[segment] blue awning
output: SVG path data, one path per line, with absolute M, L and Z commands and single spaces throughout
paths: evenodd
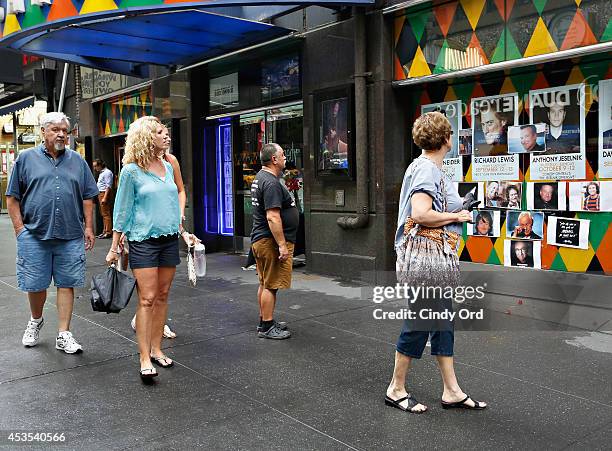
M 151 8 L 143 8 L 126 11 L 92 14 L 53 22 L 9 35 L 0 44 L 25 53 L 129 75 L 148 77 L 148 64 L 171 66 L 187 65 L 291 34 L 292 30 L 244 19 L 219 15 L 198 8 L 163 10 Z
M 25 98 L 0 107 L 0 116 L 12 113 L 20 110 L 24 108 L 31 107 L 34 105 L 34 101 L 35 99 L 33 95 L 29 97 Z

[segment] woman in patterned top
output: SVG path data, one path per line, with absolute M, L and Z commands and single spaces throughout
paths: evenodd
M 447 118 L 439 112 L 431 112 L 423 115 L 415 121 L 412 132 L 413 141 L 423 150 L 421 156 L 413 161 L 406 171 L 401 190 L 395 245 L 397 256 L 396 268 L 398 283 L 413 287 L 440 288 L 456 288 L 460 284 L 459 277 L 458 245 L 463 222 L 472 221 L 472 214 L 463 208 L 463 202 L 454 185 L 442 172 L 443 159 L 452 146 L 451 136 L 452 132 L 451 125 Z M 442 408 L 484 409 L 487 404 L 473 400 L 461 390 L 455 375 L 453 358 L 454 348 L 454 324 L 452 320 L 433 321 L 420 315 L 424 312 L 444 313 L 453 311 L 452 299 L 442 299 L 434 295 L 430 298 L 422 295 L 419 299 L 410 299 L 410 312 L 416 315 L 416 319 L 405 319 L 396 347 L 394 372 L 385 397 L 385 404 L 409 413 L 424 413 L 428 408 L 405 389 L 406 377 L 413 359 L 420 359 L 429 337 L 431 339 L 431 354 L 436 356 L 444 387 L 441 398 Z

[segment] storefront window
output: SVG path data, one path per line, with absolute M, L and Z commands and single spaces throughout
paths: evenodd
M 284 149 L 287 160 L 285 174 L 283 179 L 287 188 L 295 198 L 298 209 L 303 213 L 303 109 L 302 104 L 281 108 L 268 110 L 266 116 L 266 132 L 268 142 L 274 142 L 280 145 Z
M 235 202 L 236 210 L 236 236 L 249 236 L 252 228 L 251 184 L 261 167 L 259 154 L 264 143 L 269 142 L 275 142 L 283 148 L 287 157 L 286 172 L 282 179 L 294 198 L 299 209 L 303 213 L 303 108 L 301 104 L 241 115 L 238 120 L 239 124 L 234 149 L 234 172 L 236 192 Z

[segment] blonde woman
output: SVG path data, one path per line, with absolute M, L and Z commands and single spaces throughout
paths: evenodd
M 188 243 L 195 238 L 182 230 L 178 191 L 172 166 L 163 158 L 169 143 L 167 130 L 155 117 L 147 116 L 138 119 L 130 125 L 126 141 L 125 154 L 115 202 L 113 220 L 113 241 L 106 258 L 109 265 L 117 261 L 120 253 L 120 238 L 123 233 L 130 244 L 129 263 L 137 282 L 139 301 L 136 316 L 137 339 L 140 353 L 140 375 L 143 380 L 149 380 L 158 375 L 152 363 L 164 368 L 173 367 L 173 362 L 161 349 L 162 336 L 167 314 L 167 299 L 177 266 L 180 262 L 178 242 L 179 231 Z
M 165 161 L 171 164 L 173 169 L 174 180 L 178 191 L 179 204 L 181 215 L 181 220 L 184 221 L 185 219 L 186 193 L 179 163 L 176 157 L 169 152 L 171 144 L 171 139 L 167 127 L 163 126 L 166 133 L 166 143 L 167 147 L 164 156 Z M 171 330 L 169 326 L 165 323 L 163 331 L 163 338 L 172 339 L 176 338 L 176 333 Z M 136 316 L 135 314 L 131 321 L 131 326 L 134 331 L 136 331 Z M 121 240 L 119 244 L 122 244 Z

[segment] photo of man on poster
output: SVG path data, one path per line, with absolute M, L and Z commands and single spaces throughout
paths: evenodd
M 487 156 L 508 155 L 508 127 L 515 125 L 516 114 L 516 98 L 514 94 L 512 95 L 500 96 L 472 99 L 472 114 L 473 154 L 478 157 Z
M 558 182 L 546 182 L 544 183 L 535 183 L 533 193 L 534 191 L 533 203 L 534 209 L 541 210 L 558 210 L 558 196 L 557 192 L 558 186 Z
M 611 127 L 608 129 L 603 131 L 602 136 L 602 146 L 604 150 L 612 150 L 612 105 L 608 110 L 608 125 Z
M 580 102 L 580 90 L 576 88 L 568 89 L 564 87 L 536 91 L 531 93 L 532 111 L 531 123 L 542 122 L 548 125 L 546 136 L 546 150 L 542 155 L 581 153 Z

